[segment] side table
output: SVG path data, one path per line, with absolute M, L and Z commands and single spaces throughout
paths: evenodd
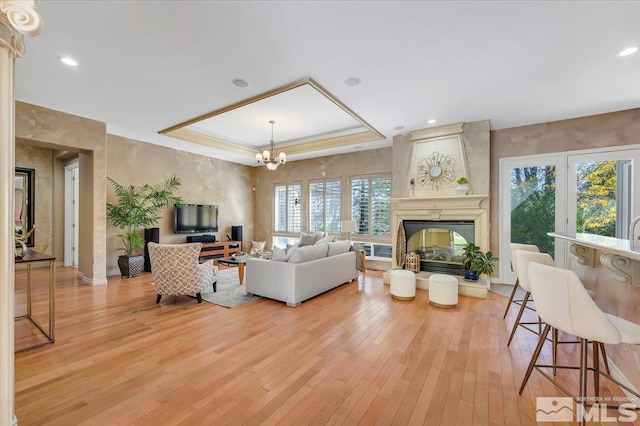
M 39 343 L 16 349 L 17 353 L 28 349 L 55 342 L 54 318 L 55 304 L 55 257 L 50 255 L 46 255 L 29 249 L 26 254 L 21 258 L 15 258 L 15 264 L 25 264 L 27 276 L 27 311 L 26 315 L 17 316 L 14 320 L 19 320 L 26 319 L 32 322 L 47 339 L 46 342 Z M 32 316 L 32 264 L 48 262 L 49 266 L 49 326 L 48 331 L 44 329 L 40 323 Z

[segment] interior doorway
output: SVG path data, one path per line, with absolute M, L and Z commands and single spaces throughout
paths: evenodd
M 64 246 L 64 267 L 69 266 L 78 267 L 78 240 L 79 196 L 79 163 L 77 160 L 65 165 L 65 204 L 64 215 L 65 219 Z

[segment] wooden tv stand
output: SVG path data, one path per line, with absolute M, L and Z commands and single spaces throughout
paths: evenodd
M 200 261 L 204 261 L 217 258 L 230 257 L 233 253 L 242 252 L 242 241 L 220 241 L 218 242 L 202 243 L 202 247 L 199 258 Z

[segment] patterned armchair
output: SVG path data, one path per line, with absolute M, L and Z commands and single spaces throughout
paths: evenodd
M 217 292 L 216 283 L 216 277 L 218 270 L 211 260 L 199 264 L 199 255 L 203 243 L 178 244 L 160 244 L 149 242 L 148 247 L 155 288 L 157 295 L 156 303 L 160 302 L 162 295 L 196 295 L 198 303 L 202 302 L 201 293 L 207 285 L 213 284 L 213 290 Z

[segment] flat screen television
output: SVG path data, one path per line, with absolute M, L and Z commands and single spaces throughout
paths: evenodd
M 174 207 L 174 233 L 189 233 L 218 232 L 218 205 L 182 204 L 182 207 Z

